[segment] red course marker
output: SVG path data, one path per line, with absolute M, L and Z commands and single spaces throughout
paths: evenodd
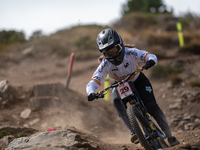
M 72 71 L 72 69 L 74 58 L 74 53 L 71 53 L 70 60 L 70 62 L 68 70 L 68 74 L 66 83 L 66 87 L 68 87 L 69 84 Z

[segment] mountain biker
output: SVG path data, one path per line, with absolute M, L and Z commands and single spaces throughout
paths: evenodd
M 121 81 L 126 78 L 129 74 L 133 72 L 139 68 L 138 63 L 143 61 L 145 64 L 144 69 L 148 69 L 153 66 L 157 64 L 157 57 L 153 54 L 151 54 L 146 51 L 138 49 L 131 45 L 124 44 L 122 39 L 120 35 L 115 31 L 109 28 L 102 31 L 98 34 L 96 42 L 99 50 L 103 55 L 99 57 L 100 64 L 97 69 L 92 76 L 91 81 L 87 84 L 86 89 L 88 96 L 88 101 L 93 101 L 95 98 L 95 90 L 103 83 L 107 76 L 107 74 L 112 78 L 117 81 Z M 172 134 L 164 114 L 156 102 L 151 84 L 146 76 L 141 72 L 134 76 L 130 79 L 134 84 L 147 110 L 154 118 L 163 131 L 166 135 L 168 139 L 170 146 L 174 146 L 179 144 L 179 142 Z M 129 121 L 126 111 L 126 103 L 120 101 L 120 97 L 118 96 L 116 88 L 113 88 L 113 103 L 116 109 L 119 116 L 122 120 L 131 133 L 131 142 L 137 141 L 137 136 L 134 131 Z

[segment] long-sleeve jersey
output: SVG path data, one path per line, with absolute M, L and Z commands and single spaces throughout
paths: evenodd
M 123 61 L 120 65 L 116 66 L 114 65 L 105 58 L 103 58 L 100 64 L 94 73 L 92 77 L 90 82 L 87 84 L 86 89 L 88 95 L 91 93 L 95 93 L 95 90 L 103 83 L 107 76 L 108 73 L 109 77 L 113 78 L 114 80 L 121 81 L 127 77 L 130 74 L 135 71 L 139 68 L 138 63 L 141 62 L 145 62 L 149 60 L 154 60 L 156 66 L 157 62 L 157 57 L 153 54 L 151 54 L 146 51 L 142 50 L 138 50 L 137 48 L 133 48 L 125 47 L 125 52 Z M 137 79 L 139 75 L 139 73 L 134 76 L 133 76 L 129 79 L 134 82 Z

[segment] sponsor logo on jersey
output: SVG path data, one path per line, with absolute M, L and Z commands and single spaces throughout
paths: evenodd
M 143 62 L 143 59 L 145 55 L 146 54 L 142 54 L 140 58 Z
M 96 76 L 92 77 L 92 78 L 97 80 L 100 81 L 100 77 Z
M 111 69 L 111 71 L 118 71 L 118 68 L 114 68 L 116 69 Z
M 129 63 L 126 63 L 124 66 L 126 69 L 129 65 Z
M 107 63 L 107 62 L 108 61 L 104 62 L 98 70 L 100 73 L 102 72 L 105 67 Z
M 137 52 L 133 51 L 126 52 L 127 55 L 132 55 L 137 56 Z

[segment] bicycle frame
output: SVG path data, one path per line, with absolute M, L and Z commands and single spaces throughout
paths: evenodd
M 160 129 L 155 125 L 151 119 L 150 115 L 147 110 L 142 101 L 133 83 L 134 82 L 128 81 L 130 78 L 130 77 L 144 70 L 143 69 L 143 68 L 137 70 L 131 74 L 125 79 L 120 82 L 114 83 L 109 86 L 106 88 L 100 91 L 96 94 L 96 98 L 101 98 L 107 93 L 105 92 L 111 88 L 112 88 L 116 87 L 120 97 L 121 97 L 122 102 L 125 98 L 126 100 L 126 101 L 130 103 L 130 105 L 133 105 L 139 109 L 142 113 L 143 119 L 144 117 L 145 122 L 147 122 L 148 126 L 146 131 L 148 131 L 148 137 L 146 137 L 146 140 L 151 141 L 155 139 L 158 140 L 160 139 L 158 138 L 165 139 L 166 137 Z M 158 147 L 162 148 L 160 142 L 156 144 Z
M 158 138 L 160 137 L 158 133 L 156 130 L 156 127 L 154 127 L 155 125 L 152 120 L 151 121 L 150 115 L 147 110 L 142 101 L 134 85 L 130 80 L 128 83 L 131 89 L 131 91 L 134 93 L 131 95 L 129 95 L 126 97 L 123 98 L 129 101 L 128 102 L 131 104 L 129 105 L 135 105 L 135 107 L 139 108 L 143 114 L 142 114 L 148 123 L 149 127 L 149 129 L 150 127 L 152 131 L 151 135 L 152 134 L 151 136 L 156 139 L 160 139 Z M 126 89 L 128 88 L 126 84 L 126 86 L 122 87 Z M 161 136 L 163 139 L 164 137 L 165 136 Z M 119 96 L 120 94 L 118 90 Z M 123 83 L 125 84 L 128 82 Z M 160 131 L 161 133 L 163 132 L 161 131 Z M 134 99 L 134 103 L 133 101 Z M 122 100 L 123 102 L 123 99 Z M 148 140 L 148 137 L 147 138 Z

